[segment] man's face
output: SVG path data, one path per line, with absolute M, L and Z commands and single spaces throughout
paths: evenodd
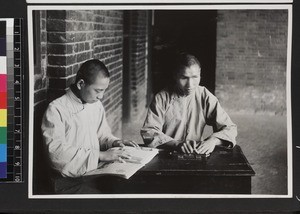
M 80 93 L 80 97 L 83 102 L 88 103 L 92 103 L 96 102 L 101 99 L 102 99 L 105 91 L 108 87 L 109 83 L 109 78 L 105 77 L 104 78 L 101 74 L 99 75 L 98 75 L 94 82 L 95 83 L 89 84 L 91 85 L 85 83 L 81 84 Z
M 179 71 L 176 77 L 176 86 L 180 94 L 181 95 L 186 96 L 191 94 L 196 88 L 199 85 L 200 81 L 200 67 L 197 65 L 193 65 L 189 67 L 182 67 Z

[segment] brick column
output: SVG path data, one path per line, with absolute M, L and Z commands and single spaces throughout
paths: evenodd
M 95 58 L 101 60 L 108 67 L 111 77 L 110 85 L 102 102 L 106 110 L 108 122 L 112 129 L 114 134 L 121 136 L 122 128 L 122 73 L 123 23 L 123 11 L 99 10 L 82 10 L 77 11 L 71 10 L 57 10 L 53 11 L 47 11 L 48 61 L 47 71 L 49 79 L 48 95 L 50 101 L 64 94 L 66 89 L 74 82 L 76 74 L 81 64 L 88 59 Z
M 122 98 L 123 66 L 123 11 L 101 10 L 93 10 L 94 16 L 94 36 L 93 40 L 94 46 L 94 57 L 103 61 L 106 66 L 107 66 L 110 73 L 110 82 L 109 86 L 104 95 L 103 102 L 102 102 L 106 110 L 107 120 L 115 135 L 120 136 L 122 135 Z
M 130 22 L 129 39 L 131 49 L 130 50 L 130 86 L 131 106 L 130 111 L 131 121 L 139 120 L 140 118 L 146 110 L 147 94 L 148 68 L 148 43 L 149 25 L 148 27 L 149 19 L 149 15 L 147 11 L 132 11 L 130 17 Z
M 81 63 L 93 57 L 93 39 L 94 35 L 93 32 L 94 27 L 93 18 L 93 13 L 90 11 L 71 11 L 57 10 L 55 11 L 47 11 L 47 21 L 48 49 L 48 66 L 47 68 L 49 80 L 49 91 L 48 95 L 50 100 L 54 99 L 64 94 L 66 89 L 74 82 L 76 74 Z

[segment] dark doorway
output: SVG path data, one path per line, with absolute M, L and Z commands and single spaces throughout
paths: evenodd
M 175 51 L 182 51 L 190 53 L 196 56 L 202 65 L 201 83 L 200 84 L 207 87 L 213 94 L 215 90 L 215 79 L 216 57 L 216 22 L 217 12 L 213 10 L 209 11 L 195 10 L 176 10 L 168 11 L 164 10 L 154 11 L 153 38 L 153 58 L 152 62 L 153 80 L 153 92 L 156 93 L 163 88 L 170 77 L 168 74 L 168 64 L 173 62 L 171 56 Z

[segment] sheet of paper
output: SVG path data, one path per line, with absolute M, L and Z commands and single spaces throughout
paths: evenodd
M 152 148 L 140 147 L 142 148 L 126 147 L 128 146 L 124 147 L 115 147 L 110 149 L 110 150 L 114 150 L 121 149 L 127 152 L 131 157 L 130 159 L 125 159 L 125 163 L 122 163 L 118 161 L 106 163 L 103 163 L 103 162 L 99 164 L 98 169 L 91 171 L 85 174 L 86 175 L 113 175 L 122 177 L 127 179 L 129 178 L 146 164 L 150 162 L 158 153 L 158 149 Z

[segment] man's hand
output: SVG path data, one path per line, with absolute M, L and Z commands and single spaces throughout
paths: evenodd
M 178 146 L 181 152 L 182 151 L 184 153 L 192 153 L 196 152 L 195 149 L 196 151 L 197 142 L 193 140 L 187 140 L 183 142 L 178 145 Z
M 208 140 L 203 141 L 199 144 L 195 150 L 196 153 L 199 154 L 210 154 L 214 149 L 216 145 L 220 145 L 221 144 L 221 140 L 217 138 L 211 138 L 213 137 L 206 139 Z
M 139 148 L 139 146 L 136 142 L 129 140 L 117 140 L 113 142 L 112 146 L 115 147 L 119 147 L 130 146 L 134 147 Z
M 119 149 L 113 149 L 105 151 L 100 151 L 99 157 L 99 161 L 109 162 L 114 161 L 119 161 L 124 163 L 126 159 L 131 159 L 131 156 L 125 151 L 121 148 Z

